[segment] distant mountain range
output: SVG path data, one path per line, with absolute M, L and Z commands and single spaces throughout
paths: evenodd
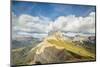
M 53 35 L 51 34 L 55 32 L 53 31 L 51 31 L 47 33 L 44 33 L 40 32 L 42 33 L 36 32 L 25 32 L 17 31 L 19 32 L 15 35 L 13 35 L 14 38 L 12 39 L 18 39 L 19 37 L 19 40 L 22 39 L 26 38 L 31 39 L 32 38 L 36 38 L 40 40 L 42 40 L 49 35 Z M 95 36 L 95 33 L 87 33 L 83 32 L 85 33 L 77 32 L 72 32 L 68 31 L 68 32 L 63 31 L 62 34 L 65 36 L 71 37 L 75 37 L 76 35 L 85 36 Z
M 16 48 L 26 47 L 30 45 L 33 45 L 34 46 L 41 42 L 40 39 L 31 37 L 29 36 L 20 36 L 16 37 L 16 38 L 12 40 L 12 47 L 13 49 Z

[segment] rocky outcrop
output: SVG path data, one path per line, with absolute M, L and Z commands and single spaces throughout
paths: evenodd
M 64 49 L 59 49 L 53 46 L 48 47 L 44 48 L 44 51 L 39 54 L 35 54 L 34 59 L 35 63 L 39 63 L 43 64 L 48 63 L 57 63 L 66 62 L 64 61 L 69 60 L 73 58 L 73 56 L 68 52 Z

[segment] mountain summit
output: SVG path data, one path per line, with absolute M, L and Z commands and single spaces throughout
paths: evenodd
M 31 64 L 41 64 L 56 63 L 66 62 L 79 61 L 85 61 L 90 59 L 90 60 L 95 58 L 95 54 L 94 54 L 81 46 L 76 46 L 75 43 L 71 42 L 73 41 L 67 40 L 64 38 L 62 33 L 60 32 L 56 32 L 54 33 L 51 35 L 50 35 L 43 40 L 43 42 L 42 42 L 35 47 L 36 48 L 31 49 L 29 53 L 28 58 L 31 57 L 32 57 L 30 63 Z

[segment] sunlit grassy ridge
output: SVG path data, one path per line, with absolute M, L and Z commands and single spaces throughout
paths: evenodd
M 47 41 L 53 45 L 56 46 L 63 47 L 67 50 L 77 54 L 84 57 L 88 57 L 95 58 L 95 54 L 88 51 L 84 48 L 80 46 L 80 47 L 73 45 L 75 44 L 69 41 L 65 41 L 63 38 L 59 38 L 59 33 L 56 33 L 58 34 L 54 37 L 57 39 L 48 39 Z

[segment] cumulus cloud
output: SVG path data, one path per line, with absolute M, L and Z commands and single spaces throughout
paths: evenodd
M 21 15 L 18 17 L 12 13 L 12 24 L 13 30 L 12 28 L 13 35 L 17 33 L 20 33 L 21 31 L 21 35 L 23 31 L 23 34 L 26 33 L 28 34 L 28 33 L 30 34 L 31 32 L 33 36 L 34 34 L 36 37 L 36 33 L 40 35 L 37 36 L 44 34 L 42 35 L 46 34 L 51 31 L 58 31 L 69 32 L 67 31 L 74 32 L 78 32 L 85 33 L 83 32 L 88 33 L 95 33 L 95 12 L 91 12 L 88 16 L 84 17 L 78 16 L 80 17 L 78 17 L 74 15 L 64 16 L 60 16 L 53 21 L 46 17 L 40 16 L 32 16 L 25 14 Z
M 83 17 L 76 17 L 75 15 L 63 16 L 58 17 L 55 21 L 53 21 L 55 22 L 50 25 L 51 29 L 52 30 L 56 30 L 54 31 L 58 30 L 68 32 L 66 31 L 75 32 L 89 33 L 95 33 L 95 13 L 93 12 L 88 15 L 89 16 Z
M 28 35 L 36 37 L 38 34 L 39 37 L 43 37 L 46 33 L 47 34 L 49 28 L 48 27 L 50 21 L 48 21 L 48 18 L 44 17 L 40 16 L 42 17 L 33 16 L 25 14 L 21 15 L 17 17 L 13 12 L 12 15 L 12 32 L 13 36 L 11 37 L 15 38 L 16 36 L 23 35 Z M 37 35 L 36 36 L 36 34 L 37 34 Z
M 40 32 L 45 33 L 48 31 L 48 22 L 47 22 L 43 20 L 39 18 L 41 17 L 36 17 L 28 15 L 24 15 L 26 14 L 19 16 L 18 22 L 20 29 L 20 30 L 28 32 L 39 32 L 42 33 Z

